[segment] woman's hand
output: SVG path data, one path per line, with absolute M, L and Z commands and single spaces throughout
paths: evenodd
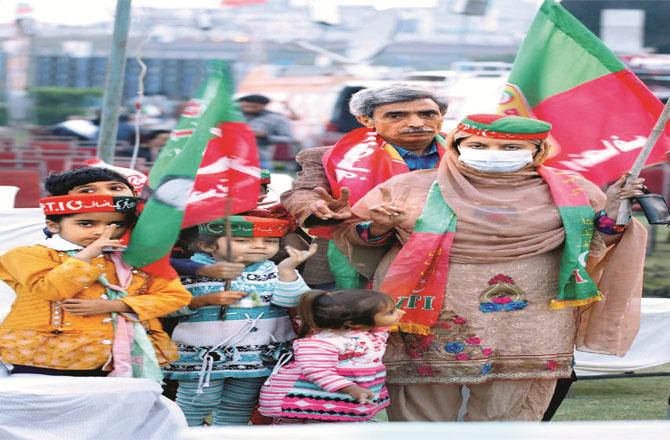
M 628 175 L 623 175 L 613 184 L 606 191 L 607 200 L 605 208 L 608 218 L 617 219 L 619 207 L 621 200 L 633 198 L 645 194 L 646 187 L 644 185 L 645 178 L 638 178 L 630 180 L 624 184 L 624 183 Z
M 353 384 L 338 390 L 344 392 L 350 395 L 361 404 L 369 403 L 374 398 L 375 394 L 371 390 Z
M 312 243 L 307 250 L 299 250 L 289 246 L 285 246 L 285 249 L 288 254 L 288 257 L 281 261 L 277 266 L 278 270 L 279 280 L 289 282 L 294 281 L 298 278 L 295 273 L 295 269 L 306 260 L 316 253 L 318 246 Z
M 377 236 L 382 235 L 391 230 L 409 218 L 409 211 L 405 208 L 409 193 L 409 187 L 406 187 L 401 197 L 396 200 L 393 199 L 389 189 L 381 186 L 379 189 L 382 195 L 382 202 L 369 208 L 369 216 L 372 223 L 370 227 L 370 234 Z
M 215 293 L 194 297 L 193 297 L 189 306 L 190 308 L 195 309 L 209 305 L 213 305 L 224 306 L 234 304 L 247 295 L 243 292 L 230 290 L 231 291 L 223 291 Z

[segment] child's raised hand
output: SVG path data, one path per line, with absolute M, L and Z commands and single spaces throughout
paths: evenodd
M 285 246 L 285 249 L 288 254 L 288 257 L 281 261 L 278 265 L 278 270 L 289 270 L 293 271 L 298 266 L 308 259 L 310 257 L 315 254 L 318 248 L 317 244 L 312 243 L 307 250 L 299 250 L 290 246 Z
M 298 250 L 290 246 L 284 246 L 289 256 L 283 260 L 277 265 L 278 271 L 278 277 L 280 281 L 287 282 L 293 282 L 298 278 L 295 272 L 296 267 L 313 255 L 315 254 L 318 247 L 316 244 L 311 244 L 308 250 L 304 251 Z
M 243 271 L 245 266 L 240 262 L 217 261 L 216 263 L 204 266 L 197 270 L 197 275 L 205 276 L 210 278 L 225 279 L 234 279 Z
M 374 398 L 375 394 L 371 390 L 359 386 L 354 384 L 348 386 L 341 389 L 340 391 L 344 392 L 350 395 L 355 399 L 361 404 L 369 403 Z
M 193 297 L 189 306 L 191 308 L 198 308 L 209 305 L 213 305 L 224 306 L 233 304 L 247 295 L 243 292 L 230 290 L 194 297 Z
M 100 237 L 76 254 L 74 257 L 75 258 L 88 263 L 94 258 L 100 255 L 105 250 L 115 250 L 122 251 L 126 249 L 126 246 L 121 243 L 120 239 L 113 239 L 111 238 L 117 226 L 114 224 L 105 226 L 105 227 Z

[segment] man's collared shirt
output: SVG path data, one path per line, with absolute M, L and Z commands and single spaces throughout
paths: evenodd
M 395 145 L 392 145 L 398 152 L 407 165 L 410 171 L 428 169 L 432 169 L 439 163 L 439 156 L 436 142 L 433 142 L 429 148 L 421 156 Z

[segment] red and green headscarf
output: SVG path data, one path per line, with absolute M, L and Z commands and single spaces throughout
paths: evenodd
M 476 114 L 467 116 L 458 124 L 457 130 L 473 135 L 505 140 L 541 140 L 547 138 L 552 127 L 552 125 L 544 121 L 524 117 L 499 115 L 495 114 Z

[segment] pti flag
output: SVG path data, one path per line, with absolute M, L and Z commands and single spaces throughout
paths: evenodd
M 260 174 L 258 154 L 254 134 L 245 123 L 241 122 L 241 116 L 233 104 L 231 96 L 231 84 L 229 72 L 225 66 L 217 65 L 206 83 L 218 84 L 218 88 L 206 107 L 194 113 L 196 118 L 190 126 L 192 131 L 183 147 L 177 147 L 172 159 L 154 167 L 150 175 L 150 182 L 157 182 L 133 230 L 129 246 L 123 257 L 127 263 L 137 267 L 143 267 L 162 259 L 162 263 L 159 268 L 150 268 L 152 273 L 173 273 L 165 261 L 178 237 L 180 229 L 252 209 L 256 206 L 260 189 Z
M 558 3 L 552 0 L 546 0 L 540 8 L 517 55 L 498 109 L 499 113 L 533 117 L 550 122 L 553 126 L 551 134 L 554 148 L 546 164 L 558 168 L 577 171 L 596 184 L 604 184 L 615 180 L 630 169 L 662 111 L 663 105 L 633 73 L 599 39 Z M 646 165 L 663 162 L 670 143 L 669 131 L 665 131 L 647 160 Z

